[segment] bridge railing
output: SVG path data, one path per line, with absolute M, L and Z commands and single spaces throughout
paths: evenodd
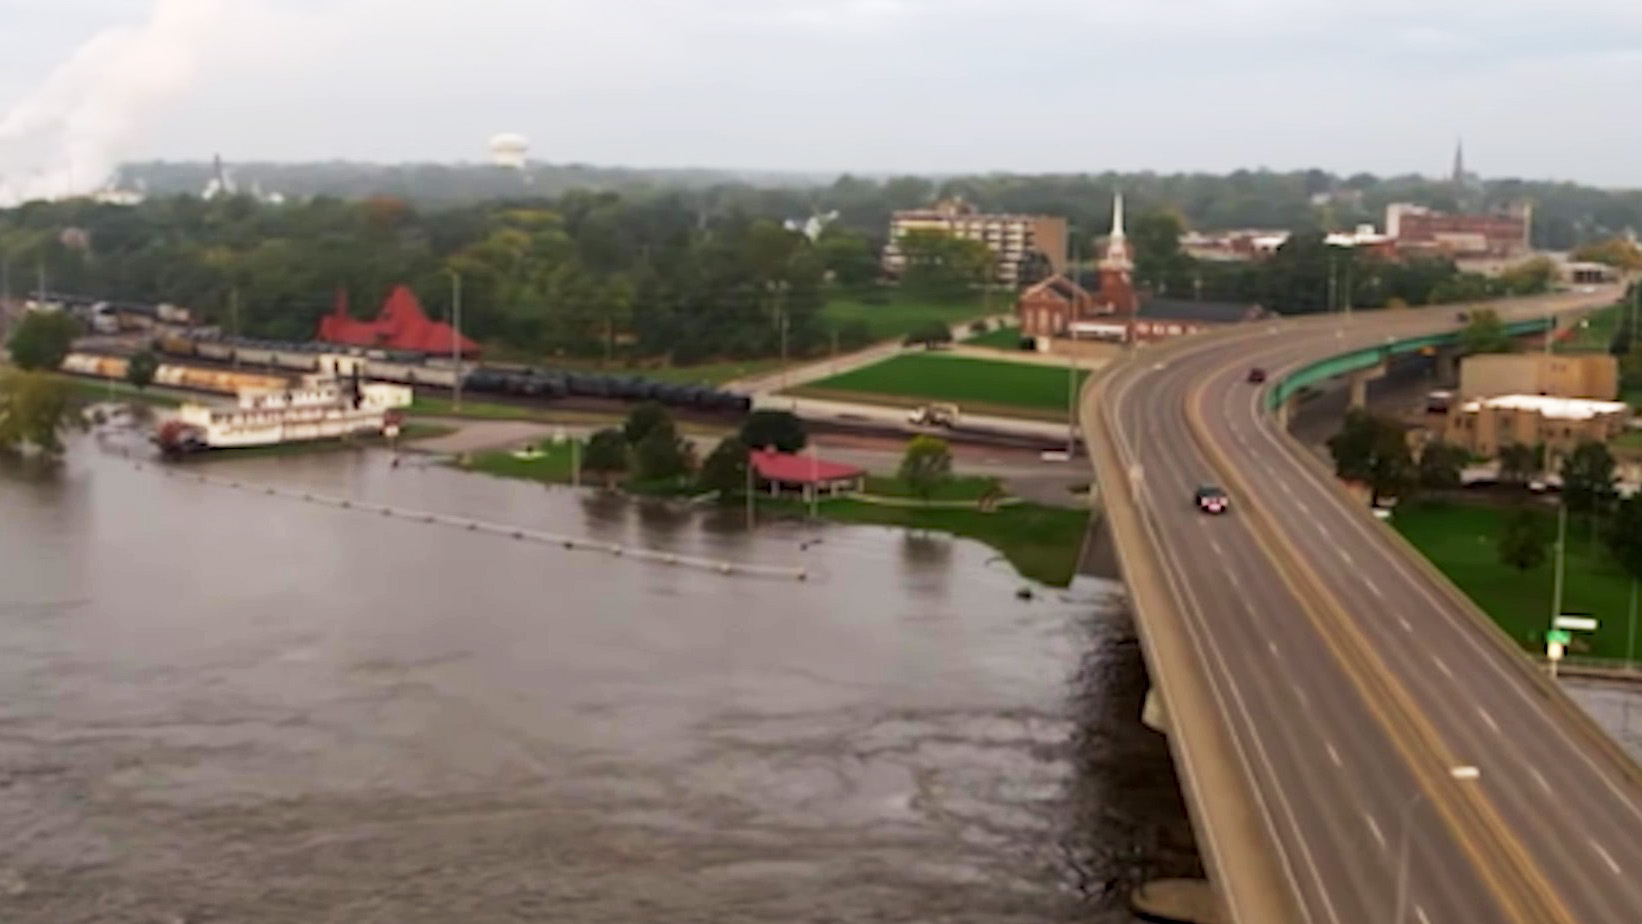
M 1273 409 L 1280 407 L 1302 389 L 1346 373 L 1374 367 L 1395 356 L 1417 352 L 1424 349 L 1451 346 L 1459 343 L 1460 331 L 1448 332 L 1393 340 L 1381 345 L 1344 352 L 1300 367 L 1286 374 L 1267 391 L 1268 406 Z M 1534 318 L 1505 324 L 1505 333 L 1510 336 L 1523 336 L 1548 330 L 1554 322 L 1549 318 Z

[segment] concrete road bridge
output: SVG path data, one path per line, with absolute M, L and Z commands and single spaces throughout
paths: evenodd
M 1412 924 L 1634 924 L 1642 920 L 1642 774 L 1592 721 L 1453 585 L 1353 497 L 1282 427 L 1283 411 L 1305 385 L 1342 375 L 1364 382 L 1399 352 L 1451 349 L 1460 323 L 1453 307 L 1262 322 L 1134 352 L 1087 383 L 1080 410 L 1106 517 L 1127 583 L 1155 694 L 1150 716 L 1166 728 L 1206 867 L 1227 920 L 1243 924 L 1405 922 Z M 1617 292 L 1605 291 L 1489 304 L 1521 334 L 1617 300 Z M 1231 515 L 1207 518 L 1194 509 L 1193 490 L 1203 482 L 1225 486 L 1232 499 Z M 1253 365 L 1269 370 L 1265 385 L 1247 382 Z

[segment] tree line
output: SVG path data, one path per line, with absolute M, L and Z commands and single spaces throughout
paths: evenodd
M 33 203 L 0 213 L 0 290 L 16 295 L 37 287 L 121 301 L 170 302 L 192 308 L 206 321 L 249 337 L 307 340 L 342 292 L 357 315 L 371 315 L 394 284 L 410 284 L 436 318 L 449 316 L 460 292 L 464 332 L 510 358 L 664 358 L 676 364 L 780 355 L 803 356 L 826 348 L 863 346 L 872 336 L 864 322 L 832 322 L 821 311 L 827 298 L 842 291 L 864 301 L 886 301 L 880 259 L 891 208 L 924 205 L 940 191 L 926 181 L 855 181 L 845 177 L 806 203 L 804 209 L 835 200 L 840 216 L 813 240 L 779 220 L 800 203 L 704 199 L 700 190 L 680 189 L 629 193 L 573 191 L 551 199 L 523 197 L 432 209 L 393 196 L 354 200 L 320 197 L 273 205 L 247 196 L 155 198 L 131 208 L 83 200 Z M 1271 259 L 1239 265 L 1194 260 L 1180 250 L 1180 214 L 1156 208 L 1138 213 L 1132 223 L 1137 281 L 1162 296 L 1256 303 L 1282 313 L 1426 304 L 1540 290 L 1550 280 L 1549 264 L 1530 264 L 1498 281 L 1459 273 L 1450 261 L 1390 261 L 1326 244 L 1321 232 L 1297 231 Z M 899 243 L 907 264 L 899 282 L 911 297 L 952 300 L 989 281 L 993 260 L 982 243 L 934 234 L 911 234 Z M 1079 253 L 1094 253 L 1096 240 L 1077 196 L 1056 203 L 1020 195 L 997 205 L 1071 216 Z M 1048 258 L 1039 253 L 1024 270 L 1025 285 L 1048 274 Z
M 1565 250 L 1642 227 L 1642 190 L 1613 190 L 1562 182 L 1494 179 L 1459 189 L 1447 180 L 1412 176 L 1341 175 L 1320 170 L 1239 170 L 1224 174 L 1088 173 L 1052 175 L 990 174 L 935 178 L 913 175 L 875 177 L 690 170 L 641 170 L 533 163 L 524 172 L 477 165 L 243 164 L 232 169 L 242 188 L 259 187 L 294 197 L 326 196 L 353 199 L 390 196 L 426 205 L 467 205 L 489 200 L 557 197 L 575 190 L 622 193 L 625 197 L 680 194 L 689 210 L 708 215 L 736 212 L 779 220 L 837 211 L 842 226 L 883 240 L 892 210 L 923 207 L 941 197 L 960 196 L 989 211 L 1063 215 L 1085 239 L 1110 228 L 1112 195 L 1121 190 L 1135 213 L 1152 209 L 1173 212 L 1193 228 L 1345 229 L 1364 222 L 1381 223 L 1388 203 L 1410 202 L 1444 210 L 1491 209 L 1524 199 L 1534 203 L 1533 243 L 1539 248 Z M 121 168 L 119 182 L 160 195 L 197 194 L 215 173 L 208 163 L 141 163 Z

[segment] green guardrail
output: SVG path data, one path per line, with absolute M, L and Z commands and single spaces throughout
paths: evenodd
M 1268 408 L 1277 409 L 1302 388 L 1351 372 L 1376 366 L 1395 356 L 1417 352 L 1423 349 L 1450 346 L 1458 342 L 1460 331 L 1454 331 L 1389 341 L 1384 344 L 1341 353 L 1302 367 L 1285 376 L 1267 391 Z M 1512 337 L 1542 332 L 1554 323 L 1548 318 L 1538 318 L 1505 324 L 1505 332 Z

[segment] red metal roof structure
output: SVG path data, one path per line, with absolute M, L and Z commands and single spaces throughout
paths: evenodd
M 327 342 L 382 349 L 450 356 L 457 335 L 450 325 L 430 320 L 413 292 L 406 285 L 393 289 L 376 321 L 360 321 L 349 316 L 346 292 L 339 292 L 335 312 L 321 319 L 318 339 Z M 459 342 L 463 357 L 477 358 L 480 346 L 464 336 Z
M 752 450 L 749 454 L 755 472 L 762 480 L 790 484 L 809 485 L 851 480 L 864 477 L 867 472 L 862 468 L 816 458 L 808 454 L 799 455 L 762 450 Z

